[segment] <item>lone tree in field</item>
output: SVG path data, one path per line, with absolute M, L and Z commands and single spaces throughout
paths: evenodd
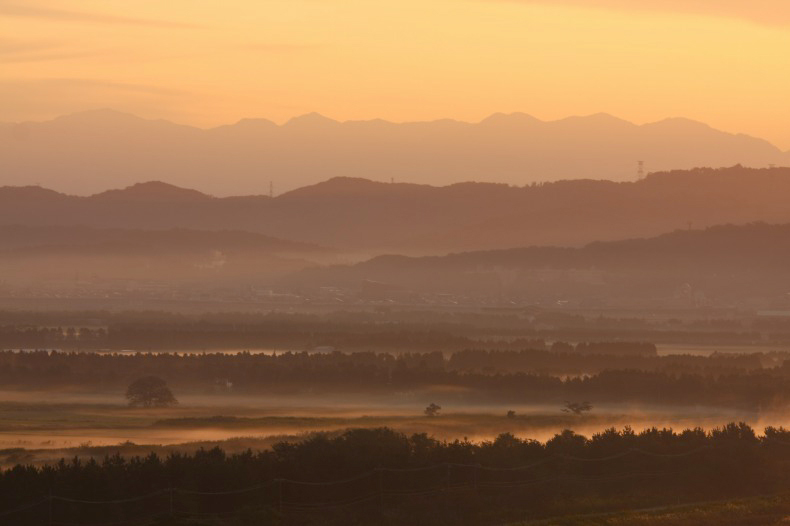
M 441 410 L 441 406 L 438 405 L 434 403 L 432 403 L 426 407 L 424 411 L 425 415 L 429 417 L 434 417 L 438 415 L 440 410 Z
M 129 385 L 125 395 L 131 407 L 165 407 L 177 404 L 177 400 L 172 393 L 163 379 L 153 376 L 148 376 L 137 379 Z
M 592 405 L 588 402 L 584 402 L 580 403 L 576 402 L 571 402 L 565 401 L 565 408 L 561 411 L 568 413 L 572 413 L 576 415 L 582 415 L 583 413 L 588 412 L 592 409 Z

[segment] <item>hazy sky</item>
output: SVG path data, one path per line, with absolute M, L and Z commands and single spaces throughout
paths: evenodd
M 790 143 L 790 0 L 377 0 L 0 0 L 0 121 L 37 120 L 80 110 L 106 107 L 203 126 L 231 123 L 243 117 L 266 117 L 279 122 L 312 110 L 340 120 L 378 118 L 399 121 L 449 117 L 476 121 L 494 112 L 522 111 L 544 119 L 604 111 L 639 123 L 679 115 L 707 122 L 717 128 L 764 137 L 788 150 Z

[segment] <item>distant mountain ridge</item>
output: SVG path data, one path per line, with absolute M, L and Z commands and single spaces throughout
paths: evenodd
M 338 122 L 317 114 L 302 115 L 280 125 L 264 119 L 244 119 L 235 124 L 205 130 L 161 120 L 150 120 L 111 110 L 96 110 L 60 117 L 50 121 L 0 125 L 0 172 L 3 184 L 20 186 L 35 183 L 70 193 L 85 195 L 145 180 L 157 180 L 218 195 L 269 194 L 269 182 L 273 182 L 276 194 L 335 177 L 361 177 L 376 180 L 444 185 L 466 181 L 493 182 L 521 185 L 544 181 L 590 178 L 624 181 L 636 178 L 637 160 L 643 160 L 648 171 L 741 165 L 757 167 L 790 165 L 790 154 L 761 139 L 722 132 L 688 119 L 668 119 L 640 126 L 604 113 L 545 122 L 523 113 L 493 115 L 476 124 L 451 120 L 397 123 L 380 120 Z
M 413 291 L 492 295 L 532 295 L 535 299 L 562 298 L 586 299 L 631 296 L 693 299 L 696 291 L 712 297 L 747 298 L 753 296 L 772 297 L 781 305 L 786 304 L 790 288 L 790 224 L 751 223 L 746 225 L 721 225 L 699 230 L 679 230 L 655 237 L 593 243 L 577 248 L 549 246 L 534 246 L 486 251 L 471 251 L 438 256 L 411 257 L 399 255 L 383 255 L 358 264 L 308 268 L 289 278 L 291 282 L 310 287 L 339 287 L 364 289 L 366 284 L 377 284 L 380 295 L 393 291 Z
M 711 271 L 738 268 L 764 269 L 769 268 L 790 269 L 790 224 L 749 223 L 744 225 L 719 225 L 698 230 L 677 230 L 656 237 L 594 242 L 581 247 L 534 246 L 482 251 L 461 252 L 438 256 L 413 257 L 394 255 L 383 255 L 353 266 L 364 271 L 393 270 L 406 273 L 411 271 L 428 269 L 442 271 L 472 271 L 488 268 L 545 269 L 622 269 L 635 268 L 659 270 L 671 267 L 675 269 L 694 266 Z
M 729 223 L 738 224 L 756 222 L 789 223 L 790 168 L 759 169 L 734 167 L 726 169 L 703 169 L 652 174 L 639 182 L 574 180 L 519 187 L 488 183 L 462 183 L 441 187 L 402 183 L 382 183 L 363 179 L 337 178 L 272 197 L 258 195 L 220 198 L 158 182 L 140 184 L 87 197 L 72 196 L 37 187 L 0 187 L 0 225 L 55 226 L 84 226 L 105 228 L 146 229 L 242 230 L 298 242 L 361 252 L 363 256 L 382 253 L 427 254 L 536 245 L 576 246 L 596 241 L 653 236 L 689 226 L 700 228 Z

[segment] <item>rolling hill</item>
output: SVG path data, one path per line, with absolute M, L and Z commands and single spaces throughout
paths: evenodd
M 382 298 L 407 291 L 457 294 L 530 296 L 534 298 L 581 299 L 636 297 L 644 299 L 660 297 L 693 300 L 699 292 L 710 298 L 732 298 L 771 297 L 790 307 L 790 224 L 753 223 L 746 225 L 723 225 L 700 230 L 679 230 L 652 238 L 593 243 L 577 248 L 543 246 L 457 253 L 440 256 L 411 257 L 386 254 L 358 264 L 306 269 L 291 278 L 290 282 L 313 287 L 338 287 L 378 291 Z
M 266 196 L 216 197 L 158 182 L 144 183 L 87 197 L 68 195 L 37 187 L 0 187 L 0 225 L 47 226 L 85 226 L 97 228 L 149 229 L 239 230 L 366 254 L 397 253 L 414 255 L 538 245 L 577 246 L 591 242 L 654 236 L 673 230 L 762 221 L 772 223 L 790 223 L 790 210 L 785 199 L 790 193 L 790 168 L 754 169 L 735 167 L 726 169 L 702 169 L 653 174 L 638 182 L 576 180 L 518 187 L 488 183 L 466 183 L 440 187 L 402 183 L 382 183 L 361 179 L 337 178 L 270 198 Z

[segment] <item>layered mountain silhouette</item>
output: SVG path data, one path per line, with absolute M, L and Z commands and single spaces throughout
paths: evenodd
M 669 119 L 641 126 L 604 114 L 545 122 L 524 114 L 496 114 L 476 124 L 449 120 L 397 124 L 380 120 L 338 122 L 316 114 L 303 115 L 281 125 L 262 119 L 246 119 L 232 125 L 205 130 L 161 120 L 149 120 L 110 110 L 97 110 L 60 117 L 51 121 L 0 125 L 0 171 L 4 185 L 38 184 L 70 193 L 84 195 L 145 180 L 158 180 L 219 195 L 268 194 L 270 181 L 279 193 L 335 177 L 359 177 L 375 180 L 443 185 L 467 181 L 506 183 L 519 186 L 538 181 L 590 178 L 624 181 L 636 178 L 637 160 L 643 160 L 648 171 L 741 165 L 757 167 L 790 165 L 790 154 L 760 139 L 717 131 L 702 123 L 684 119 Z
M 38 187 L 0 187 L 0 225 L 53 226 L 83 226 L 103 228 L 146 229 L 242 230 L 293 241 L 373 254 L 380 253 L 422 254 L 535 245 L 576 246 L 595 241 L 659 235 L 680 228 L 701 228 L 728 223 L 741 224 L 758 221 L 777 223 L 789 222 L 790 168 L 754 169 L 735 167 L 724 169 L 703 169 L 652 174 L 642 181 L 621 183 L 589 180 L 563 181 L 522 187 L 485 183 L 466 183 L 440 187 L 401 183 L 382 183 L 361 179 L 337 178 L 277 196 L 244 196 L 220 198 L 158 182 L 143 183 L 86 197 L 68 195 Z
M 579 248 L 539 246 L 498 250 L 465 252 L 439 256 L 411 257 L 396 255 L 379 256 L 358 264 L 306 269 L 290 279 L 292 283 L 313 287 L 340 287 L 373 291 L 384 296 L 395 291 L 403 298 L 403 291 L 496 295 L 505 294 L 576 298 L 638 296 L 694 299 L 695 294 L 703 293 L 712 297 L 749 298 L 755 296 L 772 297 L 786 306 L 790 292 L 790 224 L 753 223 L 745 225 L 722 225 L 700 230 L 679 230 L 656 237 L 592 243 Z

